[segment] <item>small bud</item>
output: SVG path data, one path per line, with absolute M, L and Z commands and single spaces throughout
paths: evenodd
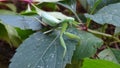
M 76 27 L 80 30 L 87 31 L 88 28 L 87 27 L 85 24 L 80 24 Z

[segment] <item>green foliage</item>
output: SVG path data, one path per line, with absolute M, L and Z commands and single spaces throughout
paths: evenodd
M 2 9 L 0 10 L 0 14 L 16 14 L 15 11 L 16 13 L 16 8 L 14 4 L 8 3 L 0 3 L 1 6 L 4 6 L 8 8 L 8 10 Z
M 52 2 L 45 2 L 37 5 L 39 8 L 46 7 L 53 11 L 57 9 L 57 7 L 56 3 Z
M 34 31 L 29 29 L 27 30 L 23 30 L 19 28 L 15 28 L 18 33 L 18 34 L 22 40 L 24 40 L 29 37 L 29 35 L 33 34 L 34 32 Z
M 65 1 L 61 1 L 57 3 L 67 8 L 73 12 L 76 12 L 76 0 L 63 0 Z
M 22 41 L 18 35 L 16 30 L 12 27 L 8 25 L 0 23 L 0 30 L 1 28 L 0 33 L 0 39 L 2 39 L 9 43 L 11 46 L 18 47 L 21 43 Z
M 92 9 L 97 1 L 100 1 L 98 0 L 79 0 L 85 9 L 89 11 L 92 11 Z M 116 3 L 120 2 L 120 0 L 101 0 L 101 1 L 98 6 L 95 7 L 98 7 L 94 10 L 97 11 L 105 6 L 107 6 L 107 5 Z
M 86 18 L 87 17 L 91 19 L 100 24 L 106 24 L 104 23 L 111 24 L 116 26 L 120 26 L 119 19 L 120 19 L 119 14 L 120 9 L 119 11 L 120 6 L 119 8 L 120 4 L 120 3 L 115 3 L 117 4 L 112 4 L 107 6 L 103 8 L 93 15 L 86 14 Z
M 89 59 L 85 59 L 83 63 L 83 67 L 81 68 L 120 68 L 120 65 L 119 64 L 115 64 L 115 63 L 103 60 L 99 60 Z
M 120 33 L 120 27 L 116 27 L 115 30 L 114 34 L 117 35 L 119 35 Z
M 4 25 L 0 23 L 0 30 L 1 28 L 0 33 L 0 39 L 2 39 L 8 42 L 9 43 L 10 43 L 9 40 L 7 30 L 6 30 Z
M 41 25 L 39 21 L 37 20 L 36 19 L 37 16 L 29 16 L 15 15 L 10 15 L 6 14 L 4 15 L 0 15 L 0 21 L 1 19 L 3 23 L 10 25 L 14 27 L 17 27 L 22 29 L 26 29 L 39 30 L 41 29 Z M 40 18 L 39 16 L 38 18 Z
M 22 11 L 20 14 L 16 13 L 16 9 L 14 5 L 10 4 L 6 4 L 11 10 L 12 11 L 6 10 L 0 10 L 3 14 L 0 13 L 0 21 L 1 19 L 0 27 L 0 39 L 7 41 L 8 43 L 14 45 L 16 48 L 16 44 L 18 47 L 15 54 L 11 60 L 11 62 L 9 66 L 9 68 L 120 68 L 120 50 L 115 48 L 119 48 L 119 46 L 120 40 L 118 36 L 120 35 L 120 29 L 119 31 L 120 24 L 119 19 L 120 21 L 119 13 L 120 9 L 120 5 L 119 0 L 80 0 L 79 1 L 75 0 L 36 0 L 32 1 L 38 3 L 29 3 L 28 7 L 26 11 Z M 115 30 L 113 35 L 106 33 L 106 28 L 110 28 L 109 27 L 101 26 L 97 29 L 93 30 L 89 28 L 89 26 L 91 27 L 95 26 L 90 23 L 94 23 L 94 22 L 99 24 L 106 25 L 110 24 L 114 26 Z M 76 5 L 81 5 L 86 9 L 84 10 L 88 11 L 83 17 L 87 18 L 87 23 L 82 23 L 82 21 L 79 17 L 78 15 L 83 14 L 76 10 L 76 9 L 80 7 Z M 63 11 L 59 9 L 62 8 L 65 7 L 63 13 L 58 11 Z M 45 11 L 44 8 L 46 9 L 50 8 L 49 11 Z M 99 33 L 98 29 L 104 31 Z M 69 12 L 67 13 L 69 14 L 64 14 L 65 11 Z M 84 59 L 86 58 L 94 58 L 92 59 Z M 73 18 L 76 17 L 77 21 Z M 78 3 L 80 1 L 80 4 Z
M 78 16 L 76 12 L 76 8 L 77 2 L 76 0 L 62 0 L 64 1 L 60 1 L 56 3 L 64 7 L 65 7 L 71 11 L 72 11 L 72 12 L 76 17 L 79 22 L 82 22 Z
M 98 47 L 99 49 L 103 43 L 104 42 L 100 39 L 96 37 L 90 33 L 84 31 L 80 31 L 73 28 L 72 28 L 67 31 L 71 33 L 72 33 L 78 36 L 79 36 L 80 40 L 80 43 L 78 44 L 74 53 L 75 53 L 74 56 L 75 61 L 76 59 L 79 60 L 83 59 L 83 58 L 95 56 L 94 55 L 96 52 Z
M 11 15 L 16 14 L 14 12 L 7 10 L 0 10 L 0 15 L 7 14 Z
M 21 46 L 17 49 L 17 53 L 16 53 L 11 61 L 13 62 L 11 63 L 9 68 L 64 68 L 66 64 L 66 63 L 70 63 L 71 62 L 71 58 L 73 54 L 73 52 L 75 49 L 76 42 L 73 40 L 67 39 L 69 38 L 64 37 L 64 39 L 66 42 L 67 51 L 65 57 L 63 57 L 63 54 L 64 50 L 62 46 L 60 44 L 59 35 L 60 35 L 58 31 L 57 31 L 53 32 L 54 33 L 47 35 L 42 34 L 44 33 L 38 32 L 36 33 L 31 36 L 21 44 Z M 17 65 L 16 63 L 17 61 Z
M 116 49 L 112 49 L 108 48 L 110 49 L 106 49 L 102 51 L 98 54 L 98 57 L 101 59 L 108 60 L 116 63 L 120 63 L 120 50 Z

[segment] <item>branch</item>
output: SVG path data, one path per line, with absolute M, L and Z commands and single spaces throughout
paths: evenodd
M 120 42 L 120 39 L 116 37 L 114 37 L 114 36 L 109 34 L 103 33 L 89 29 L 88 28 L 88 32 L 99 35 L 105 36 L 109 38 L 112 38 L 118 42 Z

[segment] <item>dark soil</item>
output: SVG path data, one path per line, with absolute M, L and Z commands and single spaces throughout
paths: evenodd
M 10 64 L 10 59 L 11 59 L 15 52 L 15 48 L 10 47 L 10 45 L 4 41 L 0 40 L 0 68 L 8 68 L 9 62 Z

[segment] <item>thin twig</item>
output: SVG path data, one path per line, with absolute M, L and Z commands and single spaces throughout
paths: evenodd
M 114 37 L 114 36 L 109 34 L 103 33 L 89 29 L 88 28 L 88 32 L 95 34 L 96 34 L 108 37 L 108 38 L 112 38 L 118 42 L 120 42 L 120 39 L 116 37 Z

